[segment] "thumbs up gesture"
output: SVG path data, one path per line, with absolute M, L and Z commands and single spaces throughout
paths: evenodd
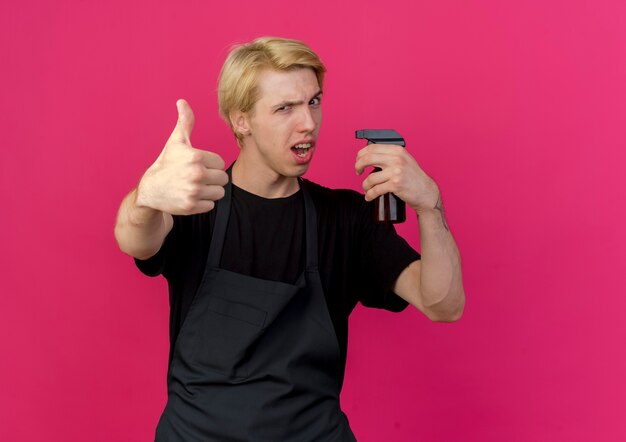
M 228 177 L 224 169 L 225 164 L 222 158 L 214 153 L 192 147 L 190 138 L 195 122 L 193 111 L 185 100 L 181 99 L 176 103 L 178 111 L 178 121 L 172 133 L 158 158 L 146 172 L 139 183 L 137 193 L 137 205 L 147 207 L 174 215 L 188 215 L 207 212 L 213 209 L 216 201 L 224 196 L 224 186 L 228 181 Z

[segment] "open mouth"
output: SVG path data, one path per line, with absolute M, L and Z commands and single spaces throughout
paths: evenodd
M 303 144 L 298 144 L 293 147 L 292 146 L 292 151 L 294 151 L 297 156 L 301 158 L 305 158 L 312 147 L 312 143 L 301 143 Z

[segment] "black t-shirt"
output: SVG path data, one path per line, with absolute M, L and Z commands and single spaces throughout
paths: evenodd
M 347 346 L 348 316 L 359 301 L 365 306 L 397 311 L 403 310 L 408 304 L 390 290 L 401 271 L 420 257 L 395 231 L 392 225 L 377 224 L 372 221 L 371 208 L 362 195 L 352 190 L 333 190 L 305 180 L 317 213 L 319 271 L 327 304 L 340 346 L 342 366 L 345 366 Z M 263 279 L 280 281 L 293 284 L 304 270 L 305 260 L 304 227 L 304 205 L 302 190 L 287 198 L 267 199 L 250 193 L 233 185 L 231 213 L 223 249 L 220 267 L 235 272 Z M 170 300 L 170 340 L 172 348 L 185 316 L 202 279 L 206 264 L 215 214 L 215 210 L 207 213 L 189 216 L 174 216 L 174 225 L 158 253 L 147 261 L 136 260 L 139 270 L 150 276 L 163 275 L 168 281 Z

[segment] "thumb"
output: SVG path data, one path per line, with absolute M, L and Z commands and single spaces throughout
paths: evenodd
M 176 103 L 178 114 L 178 118 L 177 123 L 170 137 L 170 140 L 174 140 L 185 143 L 191 146 L 190 138 L 195 122 L 195 118 L 192 110 L 187 101 L 183 99 L 179 99 Z

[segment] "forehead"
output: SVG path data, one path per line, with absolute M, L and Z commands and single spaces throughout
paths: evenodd
M 303 68 L 289 71 L 279 71 L 267 69 L 261 72 L 258 79 L 259 95 L 259 102 L 265 102 L 270 105 L 284 101 L 310 100 L 320 90 L 316 75 L 312 69 L 308 68 Z

